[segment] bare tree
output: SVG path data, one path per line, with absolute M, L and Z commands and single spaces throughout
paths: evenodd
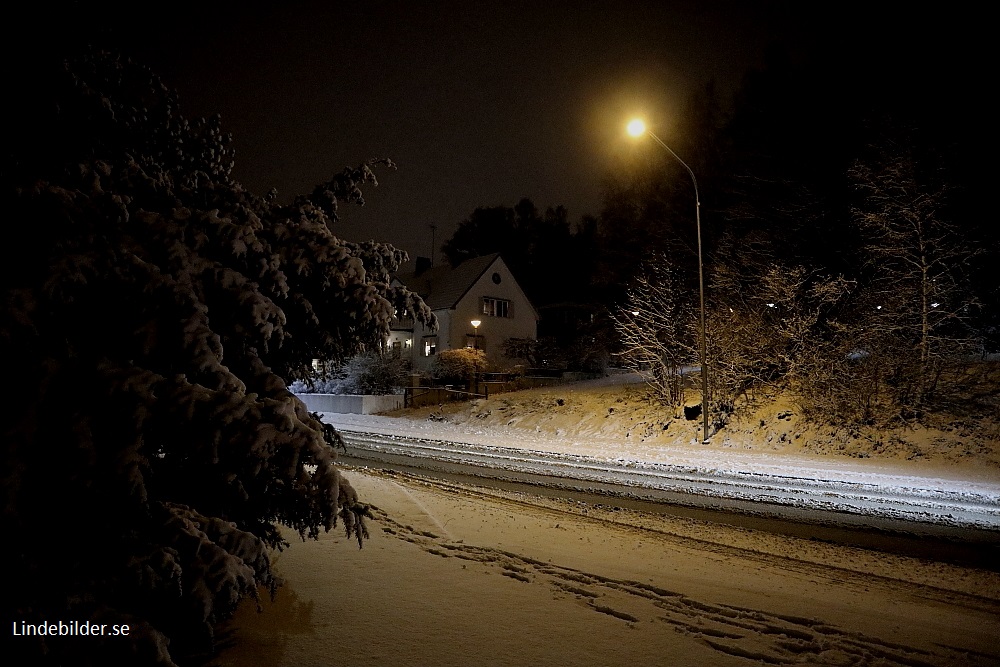
M 713 285 L 715 297 L 710 317 L 710 343 L 709 362 L 713 372 L 713 397 L 721 412 L 732 411 L 738 399 L 751 400 L 758 389 L 767 387 L 792 389 L 801 397 L 816 391 L 816 370 L 829 367 L 828 359 L 836 356 L 841 337 L 835 316 L 852 285 L 841 277 L 829 277 L 801 266 L 785 267 L 778 264 L 762 265 L 753 286 L 746 285 L 745 276 L 736 276 L 719 266 Z M 736 282 L 745 283 L 741 289 Z
M 969 354 L 977 344 L 966 322 L 975 300 L 967 284 L 965 271 L 975 251 L 961 236 L 960 230 L 945 217 L 950 189 L 935 168 L 927 169 L 904 144 L 888 140 L 874 150 L 872 158 L 856 163 L 848 173 L 863 199 L 853 210 L 854 221 L 864 236 L 871 276 L 864 305 L 868 316 L 860 323 L 867 352 L 878 349 L 887 367 L 882 387 L 892 389 L 894 403 L 919 411 L 935 391 L 948 360 Z
M 620 337 L 622 348 L 620 354 L 630 368 L 647 372 L 647 382 L 659 400 L 666 405 L 679 406 L 684 400 L 682 373 L 684 365 L 697 363 L 696 326 L 693 300 L 686 298 L 682 285 L 665 257 L 656 262 L 650 263 L 637 279 L 629 291 L 626 305 L 614 315 L 616 329 Z

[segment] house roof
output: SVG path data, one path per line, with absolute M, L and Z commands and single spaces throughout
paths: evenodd
M 421 295 L 428 307 L 434 310 L 453 308 L 466 294 L 499 257 L 499 252 L 470 259 L 453 268 L 447 264 L 430 268 L 418 276 L 412 273 L 398 275 L 396 279 L 411 290 Z

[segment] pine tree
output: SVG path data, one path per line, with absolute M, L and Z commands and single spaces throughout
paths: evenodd
M 286 380 L 303 374 L 313 358 L 344 359 L 382 342 L 396 308 L 431 324 L 433 317 L 417 295 L 389 286 L 389 276 L 407 257 L 389 245 L 345 243 L 332 232 L 341 203 L 363 204 L 362 186 L 376 183 L 371 163 L 347 170 L 288 204 L 249 193 L 232 178 L 233 153 L 219 118 L 189 120 L 180 113 L 177 96 L 147 69 L 105 53 L 91 53 L 45 75 L 20 107 L 19 126 L 5 157 L 4 202 L 12 255 L 1 269 L 4 306 L 0 314 L 3 367 L 11 388 L 2 409 L 4 570 L 8 575 L 5 618 L 33 623 L 65 618 L 132 624 L 131 642 L 60 642 L 28 637 L 18 647 L 59 665 L 70 653 L 74 664 L 114 664 L 113 658 L 163 666 L 211 646 L 212 626 L 260 588 L 276 588 L 267 551 L 285 546 L 279 523 L 310 539 L 342 520 L 348 532 L 362 542 L 367 508 L 335 465 L 335 450 L 323 438 L 323 426 L 286 388 Z

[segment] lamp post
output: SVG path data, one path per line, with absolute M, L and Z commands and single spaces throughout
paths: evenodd
M 702 392 L 703 439 L 703 444 L 708 444 L 709 438 L 707 356 L 704 287 L 702 249 L 700 221 L 700 202 L 695 174 L 685 162 L 657 136 L 647 128 L 643 120 L 635 119 L 628 124 L 627 131 L 632 137 L 639 137 L 645 134 L 650 137 L 663 148 L 678 162 L 683 166 L 690 176 L 694 187 L 696 220 L 700 309 L 700 345 Z
M 481 324 L 481 320 L 475 319 L 470 322 L 474 329 L 474 350 L 478 350 L 478 328 Z M 479 370 L 477 360 L 474 364 L 474 384 L 473 393 L 478 395 L 478 378 Z
M 474 349 L 478 349 L 478 328 L 481 324 L 481 320 L 473 320 L 470 322 L 474 329 Z

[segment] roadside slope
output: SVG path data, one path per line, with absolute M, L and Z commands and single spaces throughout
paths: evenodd
M 960 469 L 978 477 L 987 474 L 1000 481 L 1000 415 L 980 414 L 965 418 L 939 419 L 937 428 L 910 425 L 888 430 L 869 428 L 841 428 L 813 423 L 802 417 L 788 397 L 779 396 L 757 409 L 734 417 L 724 429 L 711 437 L 709 445 L 701 445 L 700 419 L 689 419 L 651 401 L 639 374 L 623 374 L 595 380 L 501 394 L 485 399 L 396 411 L 385 415 L 417 421 L 435 421 L 477 429 L 521 432 L 585 441 L 615 440 L 624 446 L 639 443 L 648 447 L 665 446 L 736 450 L 841 458 L 906 461 L 944 469 Z

